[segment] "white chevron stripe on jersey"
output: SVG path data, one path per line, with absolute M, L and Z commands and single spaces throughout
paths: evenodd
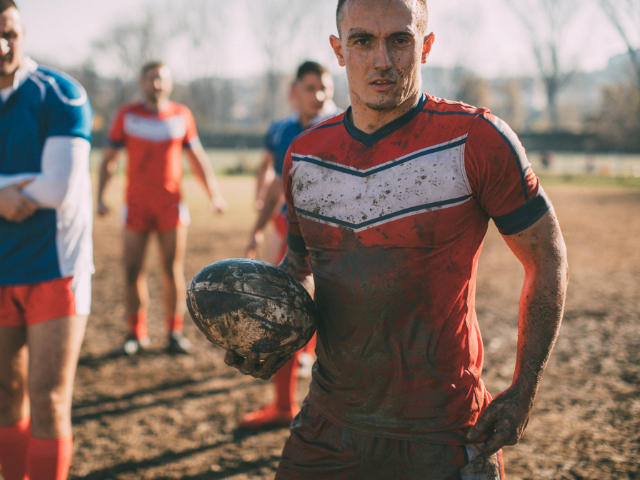
M 471 192 L 464 168 L 464 144 L 457 142 L 450 148 L 429 149 L 386 163 L 384 168 L 375 167 L 374 172 L 365 176 L 360 173 L 336 164 L 319 161 L 295 161 L 290 174 L 295 211 L 298 215 L 329 225 L 346 227 L 359 231 L 419 213 L 458 205 L 471 199 Z
M 126 113 L 124 120 L 124 129 L 126 134 L 135 137 L 155 142 L 161 142 L 184 137 L 186 134 L 186 125 L 182 116 L 178 115 L 163 119 L 157 118 L 149 118 L 130 113 Z
M 450 149 L 466 143 L 467 134 L 451 140 L 447 142 L 422 149 L 384 163 L 365 169 L 360 169 L 325 160 L 314 156 L 303 155 L 292 153 L 292 158 L 293 162 L 302 161 L 313 163 L 340 171 L 351 172 L 355 175 L 365 177 L 373 174 L 377 172 L 411 160 L 429 153 L 435 153 L 444 150 Z

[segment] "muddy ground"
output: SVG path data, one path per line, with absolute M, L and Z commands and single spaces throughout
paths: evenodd
M 162 352 L 164 332 L 155 244 L 150 253 L 150 286 L 153 304 L 150 315 L 151 352 L 132 359 L 113 355 L 126 333 L 122 303 L 121 234 L 116 214 L 95 223 L 95 266 L 93 310 L 78 369 L 73 410 L 75 444 L 71 478 L 100 479 L 272 479 L 288 432 L 286 428 L 263 432 L 237 430 L 238 418 L 272 400 L 272 385 L 243 376 L 224 366 L 222 351 L 211 346 L 188 319 L 185 330 L 196 346 L 193 356 L 169 357 Z M 546 188 L 556 207 L 568 247 L 572 281 L 561 336 L 542 383 L 533 415 L 522 443 L 504 451 L 508 479 L 628 479 L 640 477 L 640 189 L 552 185 Z M 515 358 L 518 296 L 524 273 L 492 225 L 480 261 L 477 308 L 486 349 L 484 380 L 493 395 L 510 385 Z M 204 265 L 224 258 L 241 256 L 253 213 L 251 208 L 252 182 L 247 178 L 227 178 L 221 183 L 232 209 L 225 217 L 213 218 L 203 207 L 203 196 L 191 180 L 186 183 L 192 214 L 186 271 L 188 280 Z M 118 185 L 113 185 L 111 202 L 116 205 L 121 194 Z M 301 381 L 298 394 L 302 400 L 307 385 Z

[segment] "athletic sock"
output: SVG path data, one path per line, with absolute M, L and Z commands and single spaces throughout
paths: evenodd
M 285 364 L 282 368 L 275 373 L 273 377 L 276 391 L 276 405 L 279 410 L 284 411 L 292 411 L 297 405 L 296 397 L 297 389 L 299 361 L 298 356 L 300 352 L 297 352 L 290 361 Z
M 128 314 L 127 318 L 129 329 L 130 335 L 139 340 L 148 337 L 147 324 L 147 314 L 145 310 L 141 310 L 136 313 L 132 314 Z
M 71 462 L 73 442 L 72 436 L 53 439 L 41 439 L 33 437 L 30 438 L 27 459 L 27 475 L 30 480 L 66 480 L 68 475 Z
M 181 332 L 183 327 L 184 315 L 175 315 L 171 316 L 166 316 L 166 325 L 168 334 L 175 332 Z
M 24 480 L 25 478 L 27 452 L 30 435 L 30 418 L 28 417 L 9 427 L 0 427 L 0 470 L 5 480 Z

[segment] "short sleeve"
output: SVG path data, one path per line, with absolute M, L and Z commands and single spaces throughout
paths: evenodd
M 551 206 L 547 197 L 531 167 L 524 149 L 517 136 L 504 121 L 488 113 L 484 113 L 476 117 L 470 127 L 465 148 L 465 169 L 472 192 L 482 208 L 494 221 L 502 235 L 510 235 L 521 232 L 532 225 L 544 215 Z
M 288 248 L 297 253 L 307 253 L 306 244 L 302 236 L 297 215 L 295 209 L 293 201 L 291 172 L 292 172 L 293 165 L 290 147 L 286 154 L 283 167 L 282 181 L 286 205 L 287 229 L 287 244 Z
M 182 114 L 184 119 L 186 130 L 184 142 L 184 147 L 190 149 L 200 145 L 200 142 L 196 126 L 195 120 L 191 111 L 187 107 L 183 107 Z
M 93 124 L 93 112 L 87 95 L 84 89 L 74 81 L 65 77 L 53 77 L 51 90 L 49 90 L 46 103 L 49 114 L 47 137 L 65 136 L 80 137 L 90 142 Z
M 110 147 L 119 149 L 125 145 L 126 139 L 125 135 L 124 126 L 125 109 L 121 108 L 117 113 L 113 121 L 108 133 L 106 141 L 106 145 Z

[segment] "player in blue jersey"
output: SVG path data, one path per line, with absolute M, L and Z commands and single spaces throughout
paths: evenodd
M 92 261 L 92 204 L 89 159 L 92 112 L 85 90 L 76 82 L 62 73 L 42 67 L 23 55 L 24 31 L 20 15 L 13 0 L 0 0 L 0 443 L 0 469 L 5 480 L 40 479 L 63 480 L 67 477 L 72 454 L 71 401 L 75 370 L 90 307 Z
M 337 113 L 336 107 L 332 100 L 333 96 L 333 79 L 326 68 L 316 62 L 308 61 L 300 65 L 290 91 L 290 101 L 294 109 L 293 113 L 287 117 L 272 124 L 266 134 L 263 152 L 263 161 L 257 175 L 257 205 L 259 215 L 252 231 L 247 249 L 247 256 L 254 258 L 257 256 L 257 249 L 263 238 L 263 232 L 270 219 L 273 224 L 273 234 L 267 243 L 266 261 L 275 265 L 281 261 L 286 249 L 286 208 L 284 204 L 281 178 L 283 165 L 286 153 L 294 138 L 309 128 Z M 300 355 L 297 355 L 274 376 L 276 395 L 275 402 L 255 412 L 247 414 L 240 423 L 241 428 L 258 428 L 279 425 L 288 426 L 299 410 L 296 399 L 297 377 L 297 368 L 300 363 Z M 315 345 L 315 337 L 305 348 L 305 352 L 312 352 Z

